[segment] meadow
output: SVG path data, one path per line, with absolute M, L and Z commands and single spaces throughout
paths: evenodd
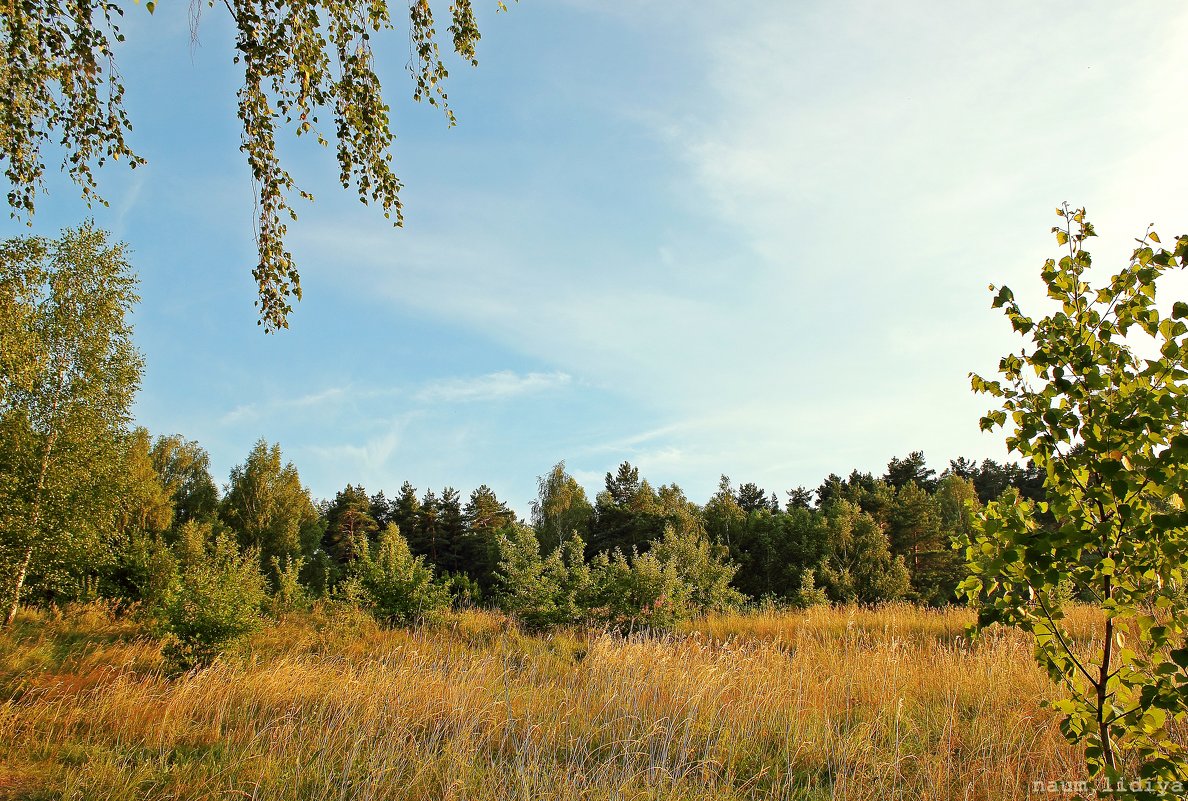
M 963 633 L 972 616 L 965 609 L 925 610 L 906 605 L 708 616 L 658 638 L 571 630 L 546 636 L 528 636 L 495 612 L 456 612 L 437 625 L 385 630 L 359 611 L 329 605 L 285 618 L 257 633 L 237 656 L 173 681 L 162 676 L 159 642 L 134 619 L 97 604 L 52 612 L 25 611 L 0 641 L 0 799 L 416 799 L 957 799 L 1025 798 L 1034 780 L 1079 778 L 1083 763 L 1060 735 L 1055 715 L 1040 705 L 1055 690 L 1033 661 L 1027 640 L 1015 631 L 991 631 L 971 644 Z M 1074 636 L 1091 646 L 1092 612 L 1074 609 L 1069 618 Z

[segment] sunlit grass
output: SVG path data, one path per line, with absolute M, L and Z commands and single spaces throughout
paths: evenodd
M 971 644 L 963 634 L 971 618 L 966 610 L 927 611 L 896 605 L 880 610 L 834 609 L 711 617 L 666 637 L 625 639 L 601 633 L 566 632 L 549 637 L 527 636 L 500 616 L 479 612 L 456 614 L 434 629 L 383 630 L 361 614 L 330 610 L 292 617 L 262 631 L 238 657 L 174 682 L 161 677 L 157 642 L 132 623 L 90 607 L 57 617 L 26 613 L 11 634 L 0 636 L 0 732 L 0 798 L 171 799 L 754 799 L 765 798 L 922 799 L 1009 799 L 1025 797 L 1033 779 L 1079 777 L 1081 764 L 1039 702 L 1053 689 L 1033 662 L 1024 637 L 999 631 Z M 1089 636 L 1090 613 L 1076 613 L 1073 628 Z

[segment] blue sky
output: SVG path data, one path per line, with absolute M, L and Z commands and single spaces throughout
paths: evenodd
M 453 62 L 449 94 L 460 124 L 449 131 L 437 111 L 411 102 L 403 31 L 390 32 L 377 45 L 393 114 L 407 222 L 399 231 L 337 187 L 333 153 L 288 140 L 282 148 L 296 180 L 318 198 L 289 229 L 305 292 L 287 332 L 267 337 L 255 326 L 251 183 L 238 143 L 230 27 L 220 8 L 207 9 L 193 48 L 184 3 L 129 9 L 119 61 L 144 169 L 107 168 L 100 177 L 111 207 L 87 210 L 70 184 L 54 173 L 32 229 L 48 235 L 89 215 L 131 245 L 144 299 L 134 322 L 147 367 L 135 416 L 155 433 L 179 432 L 205 445 L 220 483 L 260 436 L 279 442 L 317 498 L 351 482 L 392 494 L 406 478 L 420 488 L 489 486 L 525 513 L 537 478 L 561 458 L 594 495 L 606 471 L 629 459 L 654 483 L 678 482 L 697 502 L 709 497 L 721 473 L 780 492 L 855 468 L 881 472 L 889 458 L 922 448 L 937 468 L 956 456 L 1005 458 L 1001 437 L 977 431 L 985 402 L 968 391 L 968 371 L 989 372 L 1014 341 L 989 301 L 988 283 L 1008 283 L 1031 305 L 1041 304 L 1037 269 L 1055 250 L 1049 230 L 1061 200 L 1087 207 L 1102 236 L 1093 249 L 1103 271 L 1124 257 L 1149 221 L 1167 235 L 1188 230 L 1185 153 L 1188 9 L 1179 3 L 984 4 L 835 2 L 702 4 L 664 0 L 522 0 L 506 15 L 483 3 L 478 69 Z M 6 236 L 27 230 L 8 220 Z

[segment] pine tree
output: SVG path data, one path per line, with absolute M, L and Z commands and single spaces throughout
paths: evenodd
M 924 454 L 920 451 L 913 451 L 905 459 L 892 458 L 888 465 L 887 470 L 883 480 L 897 491 L 909 483 L 913 483 L 928 492 L 935 488 L 935 470 L 927 468 Z
M 403 536 L 411 542 L 414 538 L 420 522 L 420 515 L 421 505 L 417 495 L 417 489 L 406 480 L 401 487 L 399 496 L 391 502 L 390 511 L 390 522 L 398 526 Z
M 625 460 L 619 466 L 617 472 L 614 476 L 608 471 L 605 477 L 605 488 L 611 502 L 616 506 L 625 507 L 629 505 L 639 489 L 640 483 L 639 469 Z
M 461 506 L 459 491 L 451 487 L 447 487 L 442 490 L 439 506 L 438 525 L 440 533 L 440 544 L 436 563 L 439 569 L 451 573 L 457 573 L 464 570 L 466 526 Z
M 516 522 L 516 516 L 495 494 L 485 483 L 472 492 L 463 512 L 466 528 L 463 552 L 464 568 L 485 592 L 493 585 L 494 573 L 498 560 L 497 533 Z
M 737 493 L 736 500 L 740 508 L 746 513 L 763 510 L 770 509 L 767 491 L 753 483 L 748 482 L 739 486 Z
M 440 503 L 436 493 L 427 489 L 420 501 L 415 523 L 407 538 L 414 554 L 426 556 L 430 564 L 437 566 L 442 543 L 442 535 L 440 523 Z
M 322 548 L 340 564 L 350 564 L 362 557 L 373 534 L 379 530 L 377 522 L 371 515 L 371 500 L 363 487 L 349 485 L 337 494 L 326 513 L 327 524 L 322 539 Z
M 389 522 L 393 522 L 391 517 L 393 505 L 386 497 L 382 490 L 371 496 L 369 513 L 381 530 L 385 528 Z

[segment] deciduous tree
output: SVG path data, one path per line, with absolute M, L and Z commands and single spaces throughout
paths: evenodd
M 176 526 L 188 521 L 211 521 L 217 516 L 219 500 L 218 489 L 210 472 L 209 454 L 195 441 L 187 440 L 179 435 L 157 436 L 152 446 L 151 457 L 159 479 L 170 494 L 174 509 L 174 522 Z
M 15 615 L 27 582 L 31 579 L 46 593 L 68 594 L 108 556 L 117 505 L 112 495 L 118 486 L 130 408 L 141 377 L 142 361 L 133 344 L 128 315 L 139 298 L 124 244 L 111 244 L 106 233 L 89 224 L 64 231 L 59 239 L 19 238 L 0 243 L 0 285 L 15 314 L 0 320 L 1 340 L 19 343 L 20 357 L 0 359 L 4 372 L 0 384 L 0 535 L 11 578 L 6 582 L 7 626 Z
M 1003 309 L 1015 332 L 1028 338 L 1025 348 L 1000 360 L 1001 381 L 972 376 L 973 390 L 994 396 L 1000 405 L 981 419 L 982 429 L 1007 428 L 1007 448 L 1042 469 L 1047 502 L 1034 502 L 1012 491 L 986 507 L 967 546 L 972 574 L 962 588 L 979 606 L 979 626 L 1002 622 L 1032 633 L 1038 659 L 1068 695 L 1053 706 L 1064 715 L 1062 730 L 1071 741 L 1084 744 L 1091 774 L 1114 783 L 1138 778 L 1184 780 L 1188 775 L 1183 742 L 1170 736 L 1170 728 L 1188 715 L 1188 511 L 1188 369 L 1188 303 L 1174 302 L 1166 315 L 1157 304 L 1157 282 L 1170 268 L 1188 266 L 1188 236 L 1180 237 L 1169 251 L 1150 230 L 1140 241 L 1128 265 L 1095 290 L 1088 281 L 1091 260 L 1084 243 L 1095 234 L 1083 211 L 1063 207 L 1055 234 L 1068 253 L 1045 263 L 1041 277 L 1059 309 L 1039 319 L 1026 316 L 1009 288 L 998 289 L 993 306 Z M 1103 611 L 1102 630 L 1090 649 L 1075 648 L 1062 620 L 1061 585 L 1068 582 Z
M 544 476 L 538 477 L 538 498 L 531 503 L 532 523 L 541 546 L 548 553 L 575 535 L 585 540 L 589 537 L 589 527 L 595 513 L 581 485 L 565 471 L 564 461 L 558 463 Z
M 245 463 L 232 469 L 226 495 L 223 500 L 221 514 L 223 521 L 236 532 L 243 548 L 255 548 L 259 552 L 263 568 L 267 569 L 273 557 L 282 560 L 302 553 L 302 530 L 316 523 L 317 514 L 306 488 L 302 486 L 298 473 L 292 462 L 283 463 L 279 444 L 270 445 L 262 438 L 254 446 Z

